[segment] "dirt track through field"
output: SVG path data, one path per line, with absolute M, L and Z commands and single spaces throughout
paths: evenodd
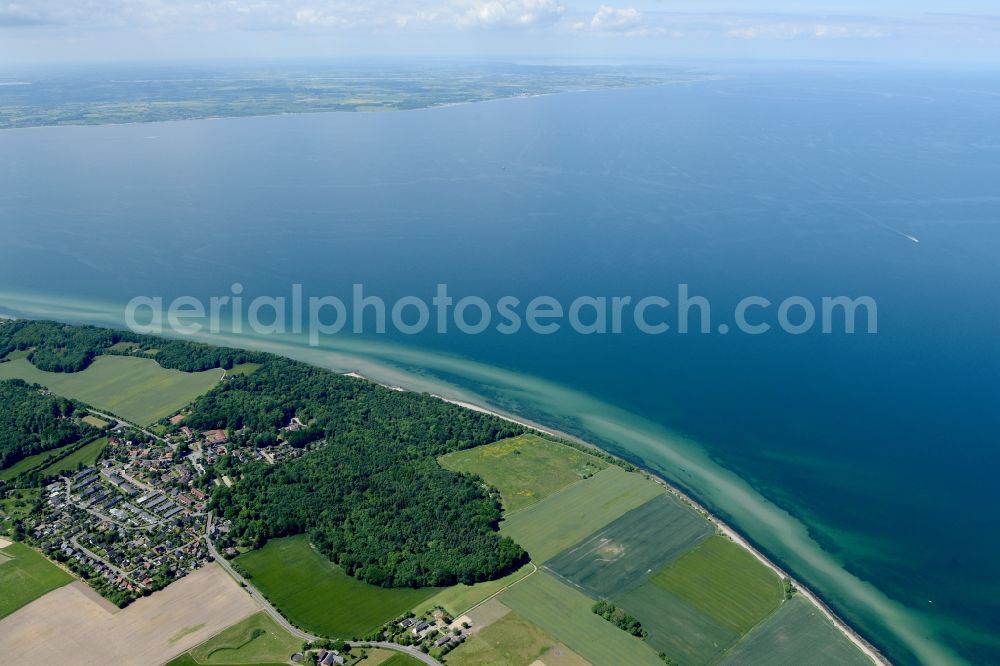
M 71 663 L 85 665 L 109 664 L 145 666 L 160 664 L 204 641 L 220 631 L 260 609 L 256 602 L 216 564 L 210 564 L 162 590 L 116 613 L 111 613 L 106 606 L 75 585 L 64 586 L 49 593 L 0 621 L 0 650 L 4 663 L 18 664 L 41 663 Z

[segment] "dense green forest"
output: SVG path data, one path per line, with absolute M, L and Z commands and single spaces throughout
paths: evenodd
M 498 577 L 520 566 L 527 559 L 524 550 L 496 530 L 501 516 L 501 501 L 478 478 L 445 470 L 436 463 L 436 456 L 522 433 L 524 429 L 507 421 L 452 405 L 426 395 L 400 392 L 273 355 L 135 335 L 128 332 L 44 322 L 17 321 L 0 324 L 0 357 L 16 349 L 33 349 L 28 359 L 42 369 L 67 372 L 80 371 L 101 353 L 134 354 L 157 350 L 154 357 L 161 366 L 193 372 L 247 362 L 262 364 L 253 374 L 232 376 L 195 402 L 185 424 L 197 429 L 228 428 L 234 445 L 271 445 L 280 438 L 294 446 L 315 449 L 291 461 L 272 466 L 253 462 L 237 472 L 241 477 L 232 488 L 217 487 L 211 506 L 234 525 L 230 536 L 238 543 L 260 548 L 269 538 L 306 533 L 317 548 L 358 578 L 382 586 L 432 586 L 474 582 Z M 294 415 L 308 426 L 296 432 L 282 431 Z
M 266 355 L 255 352 L 219 347 L 185 341 L 171 340 L 137 335 L 128 331 L 112 330 L 88 326 L 73 326 L 47 321 L 14 320 L 0 323 L 0 359 L 12 351 L 31 349 L 27 359 L 39 369 L 52 372 L 78 372 L 87 368 L 96 356 L 103 353 L 122 354 L 133 354 L 156 350 L 155 359 L 162 367 L 190 372 L 202 371 L 218 367 L 228 369 L 237 364 L 249 362 L 262 362 Z M 120 349 L 114 347 L 120 343 L 132 343 Z
M 526 557 L 521 548 L 495 532 L 501 515 L 500 499 L 486 490 L 479 479 L 443 470 L 434 459 L 441 454 L 494 441 L 523 431 L 519 426 L 426 396 L 399 392 L 274 356 L 252 375 L 233 377 L 195 402 L 187 423 L 197 428 L 229 428 L 238 440 L 250 444 L 272 443 L 294 415 L 311 426 L 304 432 L 323 433 L 328 445 L 281 466 L 255 464 L 242 468 L 243 477 L 234 487 L 218 489 L 212 507 L 233 521 L 237 541 L 259 547 L 269 538 L 306 532 L 317 548 L 358 578 L 383 586 L 426 586 L 471 583 L 496 577 L 519 566 Z
M 28 384 L 20 380 L 0 380 L 0 469 L 8 467 L 26 457 L 60 447 L 86 436 L 96 434 L 97 430 L 70 417 L 83 407 L 70 400 L 44 393 L 42 387 Z

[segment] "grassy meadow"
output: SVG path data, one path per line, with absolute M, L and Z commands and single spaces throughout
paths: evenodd
M 196 373 L 189 373 L 161 368 L 154 360 L 135 357 L 115 356 L 99 356 L 87 370 L 76 373 L 53 373 L 39 370 L 22 357 L 0 365 L 0 379 L 18 378 L 47 387 L 54 393 L 86 403 L 97 409 L 106 411 L 140 425 L 149 425 L 173 413 L 213 387 L 222 376 L 222 371 L 217 369 Z
M 529 434 L 442 456 L 438 461 L 446 469 L 478 475 L 500 491 L 506 511 L 513 512 L 536 503 L 560 489 L 608 467 L 608 463 L 571 447 Z
M 638 474 L 627 472 L 616 466 L 610 466 L 590 478 L 568 486 L 541 501 L 511 515 L 501 525 L 501 532 L 522 545 L 536 563 L 544 562 L 569 547 L 574 545 L 622 515 L 664 492 L 662 486 Z
M 15 542 L 0 550 L 0 618 L 7 616 L 50 591 L 73 581 L 73 577 L 50 562 L 43 556 L 26 545 Z
M 99 429 L 103 429 L 107 428 L 110 424 L 106 421 L 96 417 L 92 415 L 88 415 L 80 419 L 84 422 L 90 425 Z
M 456 617 L 485 600 L 502 589 L 530 575 L 536 568 L 531 564 L 527 564 L 516 571 L 504 577 L 491 581 L 480 582 L 473 585 L 458 584 L 444 589 L 428 599 L 422 600 L 420 604 L 412 609 L 415 614 L 422 614 L 429 608 L 440 606 Z
M 75 470 L 79 466 L 90 466 L 94 465 L 101 452 L 108 444 L 108 438 L 100 438 L 63 457 L 41 470 L 43 475 L 51 475 Z
M 241 555 L 237 560 L 252 576 L 251 582 L 294 624 L 309 632 L 333 638 L 361 637 L 390 620 L 421 604 L 438 592 L 440 588 L 384 588 L 370 585 L 349 576 L 310 546 L 305 535 L 271 540 L 261 549 Z
M 302 642 L 289 634 L 283 629 L 268 615 L 262 611 L 251 616 L 225 630 L 171 662 L 168 666 L 176 666 L 183 663 L 190 663 L 202 665 L 241 665 L 283 663 L 289 660 L 290 655 L 301 649 Z M 186 657 L 187 661 L 177 661 Z
M 42 465 L 47 461 L 54 462 L 64 456 L 80 443 L 78 441 L 64 446 L 33 455 L 22 459 L 9 467 L 0 470 L 0 481 L 8 481 L 14 478 L 20 474 L 31 470 Z
M 384 661 L 380 662 L 382 666 L 423 666 L 423 662 L 409 655 L 397 652 L 390 656 Z

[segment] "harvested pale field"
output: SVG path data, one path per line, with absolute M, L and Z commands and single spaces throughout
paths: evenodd
M 537 661 L 558 643 L 540 628 L 515 613 L 511 612 L 477 633 L 472 635 L 448 655 L 448 663 L 458 666 L 529 666 Z
M 493 623 L 501 619 L 510 612 L 510 609 L 501 603 L 498 599 L 494 598 L 472 610 L 465 616 L 472 626 L 469 632 L 474 633 L 479 631 Z M 461 625 L 461 621 L 457 624 Z
M 112 613 L 74 585 L 66 586 L 53 591 L 0 621 L 0 651 L 6 664 L 63 663 L 70 654 L 75 664 L 115 664 L 120 666 L 160 664 L 203 642 L 224 629 L 259 610 L 259 605 L 217 565 L 211 564 L 116 613 Z

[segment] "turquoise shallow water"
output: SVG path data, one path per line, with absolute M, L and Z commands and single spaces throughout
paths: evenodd
M 620 335 L 340 336 L 318 351 L 293 336 L 252 341 L 302 358 L 412 387 L 490 403 L 600 444 L 661 472 L 716 510 L 809 585 L 896 661 L 914 663 L 998 661 L 1000 521 L 995 484 L 998 350 L 996 345 L 1000 183 L 1000 81 L 980 73 L 822 69 L 777 72 L 739 71 L 728 80 L 685 86 L 564 95 L 396 114 L 274 117 L 110 127 L 51 128 L 0 133 L 0 304 L 10 310 L 69 319 L 120 321 L 122 304 L 134 295 L 222 295 L 238 280 L 249 295 L 285 295 L 293 282 L 316 294 L 347 294 L 355 281 L 388 299 L 411 293 L 429 298 L 440 281 L 459 296 L 672 295 L 681 281 L 710 300 L 721 322 L 744 295 L 872 295 L 879 303 L 878 335 Z

